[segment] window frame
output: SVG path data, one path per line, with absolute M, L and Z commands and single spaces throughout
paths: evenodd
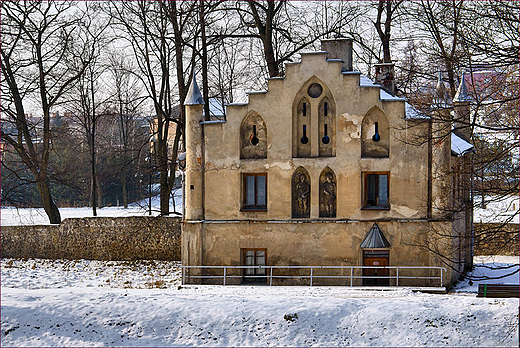
M 363 172 L 363 203 L 362 210 L 390 210 L 390 172 L 379 171 L 377 172 Z M 379 175 L 386 175 L 387 179 L 386 186 L 387 184 L 387 196 L 386 198 L 388 203 L 385 205 L 381 205 L 377 202 L 379 204 L 373 205 L 369 205 L 368 202 L 369 193 L 368 182 L 368 175 L 376 175 L 376 182 L 375 195 L 379 201 Z
M 242 173 L 242 198 L 241 211 L 252 212 L 267 212 L 267 198 L 268 200 L 267 191 L 268 182 L 267 173 Z M 247 187 L 247 177 L 254 177 L 254 186 L 255 188 L 254 195 L 255 205 L 247 205 L 247 198 L 248 194 Z M 265 199 L 265 205 L 258 205 L 258 184 L 257 177 L 264 177 L 265 183 L 264 191 Z
M 248 251 L 252 251 L 254 254 L 253 258 L 254 262 L 254 266 L 267 266 L 267 256 L 268 258 L 267 248 L 241 248 L 241 265 L 246 266 L 247 261 L 247 255 L 246 255 Z M 253 274 L 247 274 L 250 273 L 247 268 L 244 269 L 242 269 L 242 277 L 252 276 L 257 278 L 250 278 L 249 282 L 263 283 L 267 282 L 267 274 L 268 276 L 267 268 L 263 268 L 261 269 L 257 268 L 249 269 Z M 260 265 L 257 263 L 258 259 L 258 252 L 264 252 L 264 265 Z M 242 281 L 244 281 L 244 277 Z

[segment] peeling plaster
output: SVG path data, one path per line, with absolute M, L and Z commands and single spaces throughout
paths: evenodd
M 346 113 L 339 116 L 338 121 L 338 132 L 342 132 L 346 135 L 342 139 L 345 144 L 355 139 L 360 139 L 361 135 L 361 122 L 362 118 L 360 116 L 352 115 Z
M 268 164 L 265 165 L 266 169 L 272 168 L 273 167 L 277 167 L 281 169 L 281 170 L 292 171 L 293 167 L 289 162 L 275 162 L 270 165 Z
M 392 206 L 395 212 L 404 216 L 408 218 L 410 218 L 419 213 L 418 211 L 410 208 L 406 206 Z

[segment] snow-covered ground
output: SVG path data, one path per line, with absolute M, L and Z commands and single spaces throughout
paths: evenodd
M 481 197 L 478 196 L 474 198 L 475 205 L 474 214 L 474 223 L 514 223 L 519 224 L 519 218 L 520 200 L 518 195 L 511 195 L 502 197 L 494 196 L 485 196 L 485 208 L 480 207 Z
M 520 260 L 518 256 L 476 256 L 474 259 L 474 269 L 466 278 L 458 283 L 454 288 L 455 291 L 460 292 L 470 292 L 477 293 L 479 284 L 520 284 L 519 279 L 519 262 Z
M 0 213 L 0 222 L 1 226 L 27 225 L 49 225 L 49 220 L 43 208 L 22 208 L 18 209 L 13 207 L 2 207 Z M 148 206 L 149 202 L 148 199 L 144 199 L 143 201 L 131 204 L 127 209 L 120 207 L 106 207 L 97 209 L 97 216 L 104 217 L 146 216 L 149 212 Z M 92 217 L 92 208 L 86 207 L 78 208 L 59 208 L 62 220 L 69 218 L 75 218 Z M 174 192 L 175 196 L 175 211 L 182 214 L 182 191 L 179 189 Z M 157 216 L 160 211 L 160 206 L 159 195 L 152 198 L 152 215 Z M 170 212 L 174 212 L 173 201 L 170 198 Z
M 21 260 L 1 259 L 1 346 L 348 346 L 518 346 L 518 299 L 475 298 L 476 287 L 464 282 L 457 287 L 457 292 L 446 295 L 417 293 L 405 288 L 388 291 L 366 291 L 345 287 L 192 286 L 181 286 L 179 263 L 155 261 L 119 262 L 109 261 Z M 489 266 L 492 262 L 504 264 L 518 263 L 518 257 L 502 257 L 491 260 L 480 257 L 474 264 Z M 487 267 L 476 267 L 474 274 L 490 274 Z M 518 282 L 518 273 L 500 282 Z M 496 276 L 504 271 L 494 271 Z

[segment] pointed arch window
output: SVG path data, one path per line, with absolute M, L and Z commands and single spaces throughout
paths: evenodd
M 389 122 L 385 114 L 378 107 L 374 107 L 363 118 L 361 130 L 361 153 L 362 157 L 375 158 L 384 158 L 389 157 L 390 131 Z
M 318 125 L 319 129 L 319 156 L 324 157 L 335 156 L 335 106 L 328 95 L 324 96 L 319 105 Z
M 300 98 L 295 107 L 293 119 L 293 157 L 309 157 L 311 154 L 311 131 L 310 133 L 313 117 L 312 119 L 311 105 L 307 97 Z
M 240 159 L 258 159 L 267 157 L 267 129 L 263 118 L 255 112 L 251 112 L 245 116 L 241 124 L 240 131 Z

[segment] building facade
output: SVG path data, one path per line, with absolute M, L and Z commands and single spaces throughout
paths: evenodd
M 434 250 L 452 251 L 458 248 L 454 239 L 439 237 L 454 234 L 454 225 L 464 223 L 448 213 L 446 207 L 452 203 L 450 178 L 435 178 L 435 173 L 448 172 L 452 159 L 452 136 L 443 137 L 432 146 L 427 141 L 415 142 L 411 140 L 428 137 L 429 120 L 411 107 L 405 99 L 392 96 L 382 84 L 377 84 L 352 69 L 352 41 L 345 39 L 321 42 L 323 51 L 302 54 L 301 62 L 286 64 L 286 76 L 268 79 L 268 91 L 249 93 L 249 103 L 227 105 L 226 121 L 203 121 L 203 101 L 194 79 L 186 103 L 186 150 L 185 213 L 182 235 L 182 263 L 186 266 L 244 265 L 317 266 L 444 266 L 448 270 L 443 275 L 446 284 L 459 276 L 449 266 L 459 270 L 462 265 L 446 265 Z M 391 278 L 393 269 L 355 269 L 354 285 L 394 285 L 391 279 L 372 280 L 367 276 L 374 273 Z M 233 283 L 241 283 L 249 274 L 262 282 L 266 269 L 234 270 Z M 432 276 L 436 269 L 408 270 L 409 275 Z M 407 279 L 399 284 L 431 285 L 428 279 Z M 342 276 L 351 271 L 345 268 L 323 272 Z M 343 284 L 344 280 L 335 277 L 330 283 Z M 284 278 L 278 278 L 277 283 L 284 284 Z

